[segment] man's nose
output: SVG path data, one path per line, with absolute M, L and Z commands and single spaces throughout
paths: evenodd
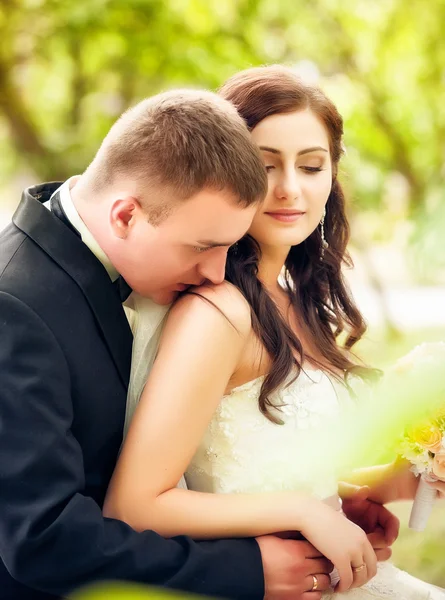
M 227 256 L 227 250 L 218 249 L 214 254 L 214 256 L 207 258 L 199 265 L 199 274 L 214 284 L 219 284 L 223 282 L 225 278 L 225 268 Z

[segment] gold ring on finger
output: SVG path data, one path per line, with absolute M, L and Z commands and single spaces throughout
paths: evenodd
M 357 567 L 352 567 L 352 571 L 356 573 L 357 573 L 363 570 L 366 566 L 366 565 L 364 562 L 363 564 Z
M 319 586 L 319 582 L 317 577 L 315 576 L 317 575 L 312 575 L 313 581 L 313 585 L 310 591 L 312 592 L 317 590 Z

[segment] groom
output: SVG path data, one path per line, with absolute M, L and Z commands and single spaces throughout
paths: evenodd
M 165 540 L 152 531 L 137 533 L 124 523 L 102 517 L 101 508 L 122 440 L 132 345 L 131 289 L 164 305 L 172 302 L 180 291 L 208 280 L 214 283 L 223 281 L 227 248 L 246 232 L 268 185 L 260 156 L 239 116 L 229 104 L 211 93 L 183 91 L 163 94 L 144 101 L 125 114 L 113 126 L 85 173 L 62 184 L 48 183 L 26 189 L 11 223 L 0 236 L 0 597 L 10 600 L 47 600 L 66 596 L 75 588 L 99 580 L 128 580 L 227 598 L 281 600 L 306 598 L 316 574 L 319 590 L 310 594 L 311 600 L 318 600 L 329 582 L 330 564 L 307 542 L 274 538 L 196 542 L 184 537 Z

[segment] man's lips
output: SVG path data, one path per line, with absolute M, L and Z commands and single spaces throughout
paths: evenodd
M 181 292 L 191 287 L 198 287 L 204 284 L 206 280 L 204 279 L 200 281 L 195 283 L 181 283 L 176 285 L 174 289 Z

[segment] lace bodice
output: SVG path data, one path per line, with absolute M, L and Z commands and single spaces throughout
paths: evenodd
M 275 407 L 281 404 L 281 410 L 275 409 L 270 411 L 284 423 L 274 424 L 259 411 L 258 399 L 264 378 L 260 377 L 236 388 L 223 398 L 186 473 L 187 484 L 191 489 L 215 493 L 252 492 L 304 489 L 322 498 L 335 494 L 337 489 L 337 476 L 328 460 L 324 472 L 315 475 L 305 467 L 304 456 L 298 456 L 298 447 L 302 437 L 309 435 L 323 422 L 339 415 L 342 404 L 348 401 L 346 389 L 319 370 L 305 369 L 295 381 L 272 396 Z

